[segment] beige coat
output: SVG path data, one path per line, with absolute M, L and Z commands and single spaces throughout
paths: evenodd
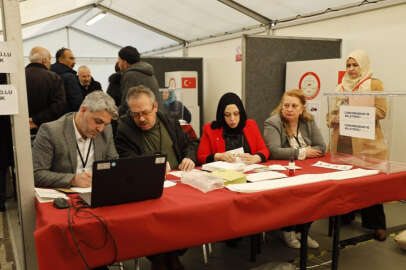
M 375 100 L 376 113 L 375 134 L 376 138 L 373 140 L 358 138 L 352 138 L 352 147 L 353 155 L 361 158 L 363 157 L 374 158 L 382 160 L 386 160 L 388 158 L 387 145 L 385 142 L 384 137 L 379 120 L 385 118 L 387 111 L 387 103 L 386 98 L 382 97 L 376 97 Z M 337 145 L 339 138 L 339 125 L 332 120 L 338 117 L 338 110 L 334 110 L 331 114 L 327 116 L 327 125 L 333 129 L 330 148 L 331 153 L 337 153 Z M 371 79 L 371 91 L 384 91 L 383 85 L 381 81 L 377 79 Z

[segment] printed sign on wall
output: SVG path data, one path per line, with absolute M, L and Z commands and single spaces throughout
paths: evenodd
M 307 100 L 311 100 L 315 98 L 316 98 L 320 91 L 320 79 L 318 75 L 314 72 L 305 72 L 300 79 L 299 84 L 299 89 L 302 90 Z
M 340 108 L 340 118 L 339 125 L 340 135 L 375 140 L 375 115 L 376 107 L 353 106 L 341 105 Z
M 17 66 L 15 48 L 12 43 L 8 42 L 0 42 L 0 73 L 14 73 L 16 72 Z
M 14 85 L 0 85 L 0 115 L 6 115 L 17 114 L 18 112 L 18 100 L 17 91 Z

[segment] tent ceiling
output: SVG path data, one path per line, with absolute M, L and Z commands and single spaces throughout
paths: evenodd
M 179 45 L 187 44 L 189 42 L 238 31 L 255 28 L 273 22 L 278 22 L 298 17 L 304 17 L 320 13 L 328 9 L 333 10 L 351 6 L 356 6 L 378 2 L 406 2 L 401 0 L 371 0 L 367 1 L 353 0 L 295 0 L 291 1 L 279 0 L 142 0 L 65 0 L 61 1 L 49 0 L 26 0 L 20 2 L 20 7 L 23 27 L 23 39 L 30 38 L 70 26 L 119 46 L 133 45 L 143 52 Z M 85 24 L 92 16 L 104 10 L 108 14 L 101 20 L 90 26 Z

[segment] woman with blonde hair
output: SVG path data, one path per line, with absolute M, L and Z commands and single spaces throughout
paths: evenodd
M 324 155 L 326 147 L 320 131 L 315 122 L 312 115 L 306 111 L 306 100 L 302 91 L 294 89 L 285 92 L 278 107 L 274 110 L 269 118 L 264 122 L 264 139 L 270 152 L 270 159 L 289 159 L 293 157 L 295 159 L 302 159 L 319 157 Z
M 302 159 L 319 157 L 324 155 L 326 147 L 319 129 L 315 123 L 312 115 L 306 112 L 306 100 L 302 91 L 295 89 L 285 92 L 278 107 L 273 111 L 271 115 L 264 123 L 264 140 L 270 152 L 271 159 Z M 300 233 L 302 224 L 293 226 L 282 228 L 282 238 L 290 248 L 300 248 Z M 319 244 L 308 235 L 307 243 L 310 248 L 318 248 Z

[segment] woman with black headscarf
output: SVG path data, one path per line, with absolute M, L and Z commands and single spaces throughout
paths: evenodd
M 203 126 L 203 131 L 197 155 L 198 162 L 202 164 L 217 161 L 235 162 L 235 156 L 228 151 L 243 147 L 244 153 L 237 156 L 246 164 L 252 164 L 266 161 L 269 156 L 269 151 L 266 146 L 256 123 L 254 119 L 247 119 L 246 113 L 241 100 L 235 93 L 226 93 L 221 98 L 217 107 L 216 120 Z

